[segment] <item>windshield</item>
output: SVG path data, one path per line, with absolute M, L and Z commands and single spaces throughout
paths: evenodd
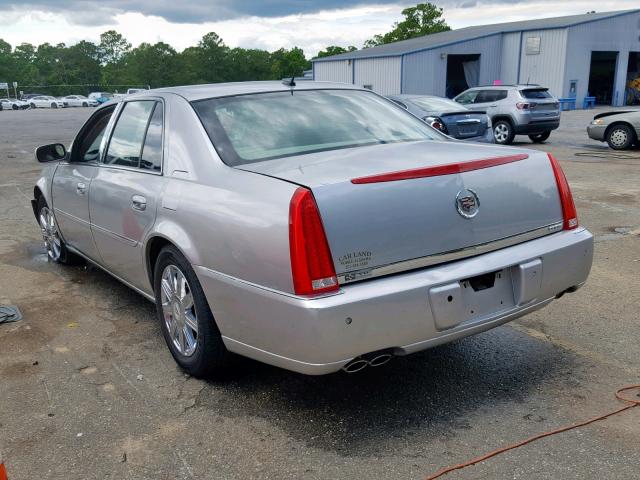
M 453 111 L 466 110 L 466 108 L 460 104 L 451 100 L 437 97 L 411 97 L 409 100 L 422 109 L 426 111 Z
M 195 101 L 193 105 L 219 154 L 226 163 L 233 166 L 300 154 L 377 144 L 427 140 L 444 139 L 430 127 L 390 102 L 372 93 L 355 90 L 305 90 L 235 96 Z

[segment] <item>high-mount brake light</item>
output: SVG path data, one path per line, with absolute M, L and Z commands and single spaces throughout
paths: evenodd
M 557 159 L 550 153 L 548 155 L 554 173 L 561 202 L 563 217 L 563 230 L 571 230 L 577 228 L 579 225 L 576 209 L 571 191 L 565 175 Z
M 309 295 L 337 291 L 339 286 L 330 250 L 315 199 L 310 190 L 300 187 L 294 193 L 290 202 L 289 225 L 290 254 L 294 291 L 297 295 Z

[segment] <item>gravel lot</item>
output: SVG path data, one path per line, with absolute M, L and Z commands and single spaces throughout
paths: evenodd
M 25 318 L 19 323 L 0 325 L 0 447 L 11 480 L 56 479 L 327 479 L 421 479 L 443 466 L 462 461 L 545 430 L 592 416 L 619 406 L 612 393 L 623 384 L 640 383 L 640 281 L 640 151 L 614 157 L 606 147 L 587 139 L 585 129 L 594 112 L 564 112 L 561 130 L 554 132 L 546 145 L 534 147 L 552 151 L 560 159 L 573 189 L 582 223 L 596 235 L 595 262 L 588 285 L 543 310 L 495 330 L 352 375 L 307 377 L 247 361 L 235 379 L 216 383 L 190 378 L 178 370 L 165 346 L 150 303 L 95 268 L 58 266 L 47 262 L 30 204 L 33 184 L 40 169 L 32 154 L 35 146 L 56 141 L 69 142 L 92 110 L 80 108 L 68 110 L 0 111 L 0 304 L 18 304 Z M 599 423 L 543 440 L 445 477 L 453 479 L 606 479 L 639 478 L 640 407 Z

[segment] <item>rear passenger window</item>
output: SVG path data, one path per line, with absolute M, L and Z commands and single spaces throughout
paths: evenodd
M 143 144 L 149 123 L 156 101 L 134 101 L 136 102 L 126 102 L 119 116 L 111 137 L 104 161 L 104 164 L 130 167 L 135 168 L 140 168 Z
M 157 102 L 155 106 L 148 126 L 142 153 L 140 168 L 158 172 L 161 171 L 162 157 L 162 142 L 163 120 L 163 103 Z

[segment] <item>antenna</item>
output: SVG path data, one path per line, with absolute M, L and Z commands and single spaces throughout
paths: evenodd
M 285 85 L 291 87 L 296 87 L 295 76 L 292 76 L 290 80 L 287 80 L 285 79 L 281 82 Z

